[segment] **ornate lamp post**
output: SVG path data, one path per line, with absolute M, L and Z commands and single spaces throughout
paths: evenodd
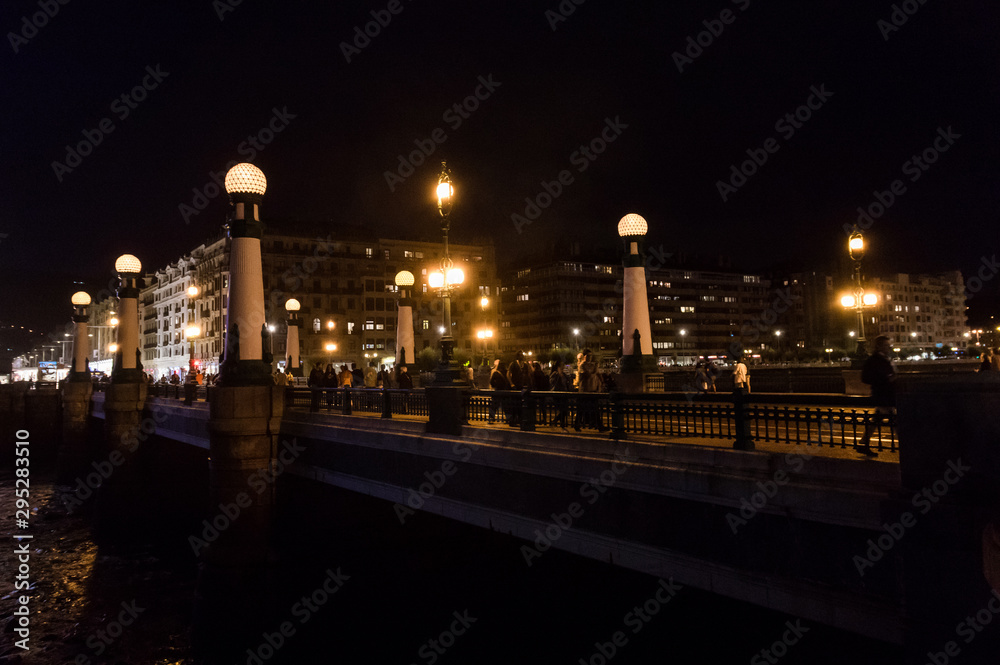
M 454 347 L 455 343 L 452 333 L 451 306 L 451 291 L 464 281 L 464 271 L 455 267 L 450 257 L 448 239 L 450 224 L 449 215 L 453 206 L 454 190 L 446 163 L 442 161 L 442 170 L 439 176 L 436 191 L 444 245 L 444 250 L 440 271 L 429 274 L 429 285 L 437 290 L 443 304 L 443 321 L 444 331 L 440 341 L 441 349 L 441 362 L 436 373 L 435 384 L 458 384 L 460 368 L 454 358 Z
M 188 372 L 189 376 L 194 374 L 196 371 L 195 348 L 194 341 L 201 333 L 200 327 L 196 325 L 190 325 L 185 330 L 185 336 L 189 344 L 189 365 Z
M 138 383 L 143 381 L 139 347 L 139 325 L 138 300 L 142 279 L 140 275 L 142 267 L 139 259 L 129 254 L 124 254 L 115 261 L 115 269 L 119 273 L 120 285 L 118 289 L 119 304 L 118 343 L 115 350 L 115 359 L 112 372 L 111 381 L 117 383 Z
M 411 272 L 404 270 L 397 273 L 394 280 L 399 290 L 399 297 L 397 315 L 396 340 L 396 366 L 400 367 L 414 363 L 414 338 L 412 308 L 413 304 L 412 297 L 412 288 L 415 282 L 414 276 Z
M 299 328 L 300 322 L 297 314 L 301 308 L 300 302 L 293 298 L 286 301 L 285 308 L 288 314 L 286 344 L 287 359 L 286 370 L 291 372 L 293 376 L 302 376 L 302 371 L 299 365 Z
M 75 324 L 73 346 L 74 351 L 72 367 L 68 378 L 69 382 L 91 382 L 88 360 L 89 352 L 89 342 L 87 326 L 89 319 L 87 307 L 91 304 L 91 297 L 86 292 L 80 291 L 71 296 L 71 302 L 74 306 L 74 315 L 72 319 Z
M 624 252 L 623 261 L 624 273 L 622 317 L 622 358 L 621 369 L 623 373 L 655 370 L 646 290 L 645 259 L 643 251 L 644 238 L 648 229 L 647 220 L 635 213 L 626 215 L 618 222 L 618 232 L 624 243 Z
M 852 309 L 856 311 L 858 329 L 857 342 L 857 348 L 851 365 L 851 369 L 860 369 L 867 357 L 865 331 L 864 308 L 878 305 L 878 296 L 874 293 L 865 293 L 862 282 L 861 264 L 866 248 L 864 238 L 860 230 L 855 229 L 849 238 L 848 246 L 850 258 L 853 262 L 853 277 L 854 291 L 853 295 L 846 295 L 841 298 L 841 304 L 846 309 Z

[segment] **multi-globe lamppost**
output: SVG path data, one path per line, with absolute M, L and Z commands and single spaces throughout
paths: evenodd
M 435 384 L 459 384 L 460 367 L 454 357 L 454 349 L 455 341 L 452 334 L 451 305 L 451 291 L 464 281 L 464 271 L 455 267 L 450 257 L 448 239 L 450 224 L 449 216 L 453 205 L 454 193 L 450 172 L 447 168 L 446 163 L 442 161 L 442 170 L 439 176 L 436 190 L 438 210 L 441 218 L 441 228 L 443 235 L 444 251 L 439 270 L 428 275 L 429 285 L 437 290 L 443 304 L 443 324 L 444 330 L 440 341 L 441 349 L 441 362 L 436 373 Z
M 842 306 L 846 309 L 852 309 L 856 312 L 858 331 L 857 340 L 858 344 L 852 362 L 852 369 L 859 369 L 867 356 L 866 346 L 864 309 L 876 306 L 878 302 L 878 296 L 874 293 L 865 293 L 862 282 L 861 265 L 866 249 L 863 235 L 860 230 L 855 229 L 849 237 L 848 246 L 850 257 L 853 263 L 853 295 L 844 295 L 841 299 Z

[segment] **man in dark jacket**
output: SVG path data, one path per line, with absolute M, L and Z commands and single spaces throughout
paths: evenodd
M 856 449 L 864 455 L 870 457 L 878 456 L 870 447 L 870 439 L 873 432 L 879 428 L 884 417 L 894 412 L 895 398 L 894 383 L 896 376 L 894 368 L 889 358 L 891 350 L 891 343 L 887 336 L 881 335 L 875 339 L 875 352 L 866 360 L 862 369 L 862 382 L 871 386 L 871 391 L 875 407 L 875 412 L 867 423 L 860 443 L 855 445 Z

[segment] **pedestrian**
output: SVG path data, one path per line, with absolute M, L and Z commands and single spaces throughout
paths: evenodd
M 377 385 L 377 373 L 374 362 L 369 362 L 368 366 L 364 371 L 363 381 L 366 388 L 375 388 Z
M 565 366 L 563 362 L 557 361 L 555 366 L 549 377 L 550 387 L 552 391 L 562 393 L 569 392 L 571 387 L 570 378 L 564 371 Z M 556 412 L 553 424 L 560 426 L 565 432 L 567 429 L 568 405 L 569 399 L 567 396 L 554 396 Z
M 307 381 L 307 386 L 311 388 L 317 388 L 322 387 L 324 380 L 324 374 L 319 365 L 315 365 L 311 371 Z
M 981 355 L 981 363 L 979 367 L 980 372 L 993 370 L 993 359 L 994 355 L 991 349 L 987 348 Z
M 507 378 L 510 385 L 510 389 L 519 391 L 525 388 L 527 384 L 523 352 L 518 351 L 515 356 L 515 359 L 508 368 L 507 373 Z
M 855 447 L 860 453 L 868 457 L 874 457 L 878 454 L 870 448 L 871 434 L 880 427 L 884 416 L 890 415 L 894 412 L 895 398 L 894 384 L 896 377 L 896 372 L 890 359 L 891 345 L 889 337 L 881 334 L 875 340 L 875 352 L 863 363 L 861 381 L 870 386 L 875 409 L 871 418 L 867 421 L 862 439 Z
M 352 362 L 350 365 L 350 369 L 352 376 L 352 386 L 356 386 L 360 387 L 364 385 L 364 373 L 362 369 L 356 366 L 356 364 Z
M 388 387 L 388 374 L 387 370 L 386 365 L 381 365 L 376 377 L 376 387 L 380 389 Z
M 713 360 L 709 359 L 706 366 L 706 370 L 708 381 L 708 385 L 707 392 L 717 392 L 716 385 L 716 381 L 721 372 L 717 363 Z
M 342 364 L 340 372 L 338 376 L 338 380 L 340 387 L 347 388 L 351 388 L 354 380 L 354 375 L 347 364 Z
M 406 365 L 402 365 L 399 372 L 398 383 L 400 389 L 411 390 L 413 387 L 412 379 L 408 373 L 407 367 Z
M 992 358 L 991 362 L 993 370 L 1000 371 L 1000 347 L 996 347 L 993 351 Z
M 750 386 L 748 369 L 742 358 L 737 358 L 734 370 L 734 388 L 741 389 L 747 393 L 750 393 Z
M 600 417 L 596 395 L 601 389 L 601 380 L 598 374 L 597 366 L 589 349 L 582 351 L 583 361 L 579 366 L 578 374 L 581 393 L 594 393 L 593 396 L 581 394 L 578 400 L 577 414 L 574 423 L 574 429 L 579 432 L 582 426 L 595 427 L 600 432 L 607 432 L 609 428 L 604 425 Z
M 338 387 L 338 378 L 333 366 L 332 363 L 328 363 L 323 376 L 323 386 L 326 392 L 328 407 L 332 406 L 333 396 L 332 389 Z
M 278 368 L 273 375 L 274 384 L 277 386 L 288 386 L 287 376 Z
M 704 393 L 708 392 L 710 383 L 705 364 L 701 361 L 696 362 L 695 383 L 695 388 L 698 393 Z
M 541 391 L 549 391 L 550 387 L 549 380 L 542 369 L 540 362 L 534 360 L 531 364 L 530 381 L 530 390 L 534 392 Z M 546 404 L 547 400 L 544 395 L 536 395 L 536 414 L 537 424 L 546 425 L 548 420 Z
M 492 391 L 505 391 L 510 389 L 510 385 L 505 374 L 505 368 L 499 359 L 495 359 L 489 382 Z M 491 397 L 488 421 L 491 425 L 495 420 L 497 412 L 503 410 L 506 414 L 506 409 L 502 409 L 502 403 L 503 397 L 495 395 Z

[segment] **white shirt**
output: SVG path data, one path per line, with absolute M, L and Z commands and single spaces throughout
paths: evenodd
M 745 387 L 747 382 L 748 374 L 747 368 L 745 364 L 741 362 L 736 364 L 734 371 L 734 384 L 738 387 Z

